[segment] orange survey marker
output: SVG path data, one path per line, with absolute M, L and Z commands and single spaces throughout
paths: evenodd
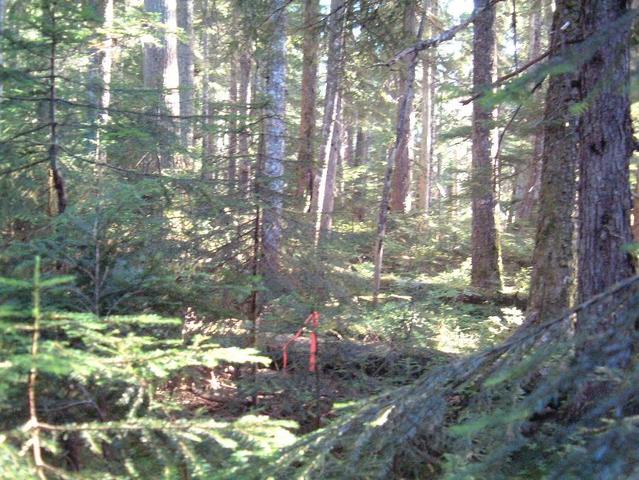
M 305 330 L 307 326 L 311 326 L 310 341 L 309 364 L 309 371 L 314 372 L 316 371 L 317 343 L 317 333 L 316 331 L 319 325 L 319 312 L 313 311 L 307 318 L 302 325 L 288 342 L 283 347 L 283 369 L 285 372 L 288 362 L 288 349 L 289 345 L 299 338 Z

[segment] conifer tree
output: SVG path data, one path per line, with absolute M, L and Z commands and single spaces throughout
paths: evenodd
M 480 101 L 475 101 L 473 105 L 472 164 L 471 179 L 472 211 L 472 260 L 471 285 L 484 289 L 499 289 L 501 285 L 500 270 L 500 254 L 495 217 L 495 197 L 493 189 L 493 168 L 491 134 L 493 118 L 492 107 L 485 105 Z M 474 21 L 473 52 L 473 85 L 475 93 L 489 88 L 493 80 L 495 54 L 495 7 L 485 0 L 475 0 L 475 9 L 482 11 Z
M 269 33 L 266 43 L 266 70 L 264 74 L 266 81 L 264 93 L 266 98 L 266 118 L 264 124 L 264 171 L 263 197 L 264 207 L 262 234 L 263 258 L 264 262 L 263 274 L 271 277 L 277 274 L 280 268 L 280 247 L 282 238 L 283 218 L 284 173 L 286 126 L 286 52 L 287 2 L 283 0 L 271 0 L 269 4 L 270 11 L 268 23 Z

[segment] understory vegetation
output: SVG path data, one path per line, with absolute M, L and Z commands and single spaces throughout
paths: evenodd
M 163 479 L 168 480 L 357 479 L 639 479 L 639 278 L 636 274 L 639 233 L 639 171 L 636 164 L 638 11 L 625 0 L 473 0 L 0 0 L 0 480 Z

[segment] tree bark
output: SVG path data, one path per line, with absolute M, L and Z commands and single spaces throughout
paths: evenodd
M 263 267 L 260 271 L 270 279 L 279 272 L 279 257 L 282 234 L 282 217 L 283 209 L 285 142 L 286 127 L 285 118 L 286 96 L 286 48 L 287 0 L 270 0 L 269 35 L 266 44 L 267 62 L 265 75 L 266 79 L 266 118 L 264 126 L 264 164 L 262 197 L 264 201 L 262 236 Z
M 110 104 L 111 94 L 110 88 L 112 72 L 113 48 L 113 39 L 111 33 L 114 17 L 114 5 L 113 0 L 92 0 L 91 5 L 96 15 L 97 25 L 107 33 L 98 37 L 96 47 L 91 49 L 88 77 L 88 102 L 93 107 L 88 110 L 90 127 L 88 135 L 90 154 L 96 163 L 94 169 L 95 193 L 95 208 L 92 232 L 94 253 L 93 272 L 93 313 L 99 316 L 101 311 L 103 277 L 102 270 L 101 227 L 101 206 L 102 202 L 101 187 L 102 173 L 107 160 L 106 150 L 102 142 L 102 131 L 108 123 L 109 117 L 108 109 Z
M 161 43 L 150 41 L 144 43 L 143 76 L 144 84 L 145 88 L 154 90 L 160 92 L 163 86 L 163 77 L 164 47 Z M 161 19 L 163 18 L 164 6 L 164 0 L 144 0 L 144 8 L 145 12 L 155 14 Z
M 301 91 L 301 104 L 299 136 L 296 196 L 300 199 L 299 203 L 303 207 L 306 202 L 304 197 L 312 197 L 316 173 L 316 167 L 314 163 L 315 134 L 317 91 L 318 82 L 317 75 L 318 71 L 319 29 L 317 25 L 319 16 L 319 0 L 305 0 L 304 7 L 304 15 L 303 64 Z
M 158 14 L 166 30 L 162 35 L 162 40 L 158 46 L 155 42 L 147 42 L 144 46 L 144 56 L 143 75 L 145 88 L 158 92 L 154 112 L 160 115 L 156 124 L 156 134 L 158 138 L 158 153 L 159 168 L 172 168 L 174 164 L 169 141 L 167 134 L 175 134 L 175 118 L 180 115 L 179 83 L 179 74 L 177 60 L 177 37 L 176 0 L 144 0 L 145 12 Z
M 193 121 L 194 105 L 193 101 L 194 93 L 194 68 L 193 39 L 193 0 L 179 0 L 177 3 L 177 25 L 181 32 L 182 37 L 178 43 L 177 57 L 179 68 L 179 76 L 180 116 L 182 117 L 180 123 L 181 143 L 184 148 L 190 148 L 193 142 Z
M 422 60 L 422 93 L 421 116 L 422 123 L 418 178 L 417 207 L 427 217 L 430 206 L 431 174 L 432 156 L 432 105 L 435 68 L 433 64 L 433 54 L 429 48 L 424 54 Z M 428 14 L 432 15 L 431 0 L 424 0 L 423 7 Z M 425 28 L 427 38 L 431 35 L 432 30 L 429 26 L 431 22 L 428 22 Z
M 49 74 L 48 110 L 49 132 L 49 147 L 48 151 L 49 171 L 49 193 L 48 212 L 51 216 L 64 214 L 67 206 L 67 198 L 65 181 L 60 168 L 59 155 L 60 150 L 57 117 L 57 103 L 58 99 L 57 92 L 58 64 L 58 47 L 59 41 L 57 28 L 57 17 L 56 4 L 51 0 L 44 0 L 43 4 L 49 24 L 43 26 L 46 31 L 50 32 Z
M 165 92 L 165 104 L 170 116 L 175 117 L 180 117 L 180 74 L 178 62 L 177 27 L 177 0 L 164 0 L 164 22 L 166 27 L 165 40 L 165 58 L 163 66 L 163 85 Z M 175 126 L 176 122 L 172 118 L 171 125 L 175 132 L 180 130 Z
M 406 136 L 399 144 L 401 148 L 396 157 L 391 183 L 390 209 L 395 212 L 405 212 L 410 210 L 411 206 L 410 202 L 412 150 L 410 147 L 411 143 L 411 135 L 412 131 L 411 112 L 408 112 L 408 117 L 404 119 L 397 118 L 397 122 L 404 121 L 408 122 L 405 129 L 402 130 L 402 134 Z M 410 0 L 405 3 L 403 25 L 404 36 L 410 41 L 415 40 L 417 26 L 416 23 L 416 1 Z M 406 85 L 409 80 L 407 70 L 411 60 L 405 58 L 400 62 L 404 65 L 400 71 L 399 88 L 399 92 L 401 96 L 405 95 L 409 90 Z M 402 103 L 402 97 L 398 103 Z M 412 85 L 410 89 L 412 92 Z
M 249 134 L 247 122 L 249 111 L 248 105 L 249 101 L 249 89 L 251 70 L 251 56 L 249 52 L 245 51 L 240 54 L 239 65 L 238 112 L 239 116 L 238 125 L 239 130 L 238 139 L 238 152 L 240 160 L 240 176 L 239 174 L 240 187 L 243 192 L 248 193 L 251 170 L 251 164 L 249 156 Z
M 369 132 L 364 130 L 364 119 L 360 117 L 357 132 L 355 143 L 354 162 L 354 167 L 360 167 L 368 163 L 368 149 L 370 140 L 369 136 Z M 353 198 L 355 219 L 361 222 L 365 219 L 367 208 L 363 203 L 365 195 L 367 180 L 365 173 L 363 171 L 360 175 L 356 184 Z
M 332 148 L 334 142 L 336 121 L 338 93 L 341 77 L 341 63 L 343 40 L 344 0 L 331 0 L 331 12 L 335 12 L 329 17 L 328 26 L 328 54 L 326 70 L 326 87 L 321 137 L 322 141 L 321 154 L 322 176 L 317 178 L 313 191 L 313 195 L 311 203 L 316 216 L 316 229 L 315 236 L 316 244 L 320 239 L 322 226 L 327 224 L 323 221 L 324 215 L 323 207 L 333 201 L 326 198 L 328 196 L 332 197 L 334 184 L 327 186 L 331 169 L 330 160 Z
M 633 197 L 633 224 L 632 228 L 633 234 L 633 240 L 639 243 L 639 168 L 637 168 L 635 176 L 635 183 L 636 181 L 635 191 Z
M 113 51 L 113 38 L 109 32 L 113 25 L 114 15 L 114 7 L 113 0 L 93 0 L 92 5 L 101 28 L 107 32 L 105 36 L 99 38 L 97 46 L 91 50 L 87 93 L 89 102 L 94 108 L 89 109 L 89 122 L 91 126 L 89 133 L 89 139 L 91 155 L 97 163 L 106 163 L 106 152 L 101 143 L 101 131 L 109 120 L 108 110 L 111 97 L 110 86 L 112 73 Z
M 227 153 L 228 157 L 227 168 L 227 177 L 229 184 L 229 189 L 234 189 L 237 176 L 237 164 L 236 160 L 238 143 L 237 139 L 238 123 L 238 85 L 237 56 L 234 52 L 231 59 L 230 83 L 229 88 L 229 114 L 230 116 L 228 124 L 228 144 Z
M 578 268 L 579 276 L 578 289 L 579 301 L 585 301 L 635 272 L 630 256 L 623 248 L 632 241 L 630 222 L 630 213 L 632 206 L 629 178 L 629 163 L 634 147 L 630 114 L 629 89 L 629 53 L 631 20 L 628 19 L 629 6 L 626 0 L 585 0 L 581 3 L 583 32 L 584 38 L 596 37 L 595 51 L 581 68 L 578 80 L 581 92 L 580 100 L 588 106 L 579 121 L 578 134 L 580 176 L 579 189 L 579 257 Z
M 527 315 L 528 321 L 540 323 L 563 313 L 570 307 L 573 293 L 574 264 L 573 241 L 574 226 L 573 215 L 575 206 L 577 145 L 576 118 L 571 112 L 571 107 L 577 100 L 577 72 L 569 71 L 549 77 L 544 114 L 544 132 L 539 204 L 539 214 L 533 258 L 533 266 Z M 581 37 L 578 26 L 579 16 L 579 6 L 571 0 L 562 0 L 557 2 L 551 30 L 551 49 L 550 62 L 569 62 L 570 47 Z
M 202 144 L 201 173 L 202 178 L 211 180 L 213 177 L 213 163 L 215 159 L 216 149 L 216 144 L 215 135 L 213 131 L 213 119 L 214 107 L 212 101 L 213 94 L 210 77 L 211 61 L 210 35 L 209 30 L 211 27 L 213 14 L 210 8 L 208 0 L 203 0 L 202 11 L 203 26 L 201 35 L 202 39 L 202 107 L 203 121 Z
M 535 203 L 538 201 L 541 178 L 541 169 L 543 149 L 543 129 L 537 129 L 534 135 L 533 142 L 533 152 L 526 173 L 522 182 L 523 190 L 521 197 L 517 191 L 516 198 L 521 198 L 516 214 L 516 218 L 530 220 L 534 209 Z M 530 38 L 529 61 L 534 59 L 540 56 L 542 52 L 542 20 L 544 17 L 545 2 L 542 0 L 535 0 L 531 7 L 530 16 Z M 535 94 L 537 102 L 541 103 L 541 92 Z
M 377 305 L 381 282 L 381 276 L 383 264 L 384 244 L 386 232 L 388 215 L 390 208 L 393 168 L 397 163 L 397 159 L 401 152 L 407 148 L 408 136 L 406 131 L 410 126 L 410 114 L 413 102 L 415 74 L 418 61 L 418 52 L 408 54 L 408 64 L 406 72 L 405 91 L 402 93 L 398 111 L 394 145 L 389 153 L 381 198 L 374 251 L 373 303 Z M 423 31 L 426 16 L 423 12 L 416 37 L 420 38 Z
M 492 108 L 485 107 L 480 101 L 475 101 L 473 107 L 471 193 L 472 199 L 472 234 L 471 238 L 472 252 L 471 286 L 482 289 L 497 289 L 501 288 L 499 249 L 495 217 L 495 198 L 493 188 L 492 140 L 491 135 L 493 116 Z M 494 68 L 495 46 L 495 6 L 488 6 L 488 0 L 475 0 L 475 10 L 484 9 L 474 21 L 473 52 L 473 91 L 478 92 L 486 88 L 492 83 Z
M 2 38 L 4 31 L 5 20 L 6 4 L 6 0 L 0 0 L 0 38 Z M 0 116 L 2 112 L 1 105 L 3 101 L 3 83 L 0 78 Z M 4 49 L 0 47 L 0 67 L 4 66 L 3 61 L 4 63 Z
M 342 130 L 342 120 L 343 116 L 342 107 L 342 95 L 338 92 L 336 106 L 336 117 L 332 129 L 331 142 L 328 161 L 324 170 L 322 182 L 325 184 L 325 194 L 322 199 L 321 213 L 319 219 L 318 241 L 329 237 L 332 226 L 335 198 L 335 190 L 337 178 L 340 153 Z

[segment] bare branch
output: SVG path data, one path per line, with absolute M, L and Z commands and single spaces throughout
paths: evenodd
M 500 77 L 491 84 L 486 90 L 488 90 L 500 85 L 506 81 L 518 75 L 526 70 L 532 66 L 538 63 L 543 60 L 550 55 L 551 51 L 547 49 L 547 51 L 518 68 L 507 74 Z M 477 99 L 481 97 L 485 94 L 485 91 L 477 92 L 470 97 L 460 102 L 464 105 L 466 105 Z
M 425 40 L 420 40 L 413 45 L 403 50 L 397 54 L 387 62 L 379 65 L 390 67 L 406 56 L 418 53 L 423 50 L 436 46 L 442 43 L 453 39 L 456 35 L 456 34 L 465 29 L 469 25 L 474 22 L 476 18 L 486 10 L 504 0 L 492 0 L 483 8 L 479 10 L 475 10 L 466 20 L 459 24 L 446 30 L 435 36 Z

